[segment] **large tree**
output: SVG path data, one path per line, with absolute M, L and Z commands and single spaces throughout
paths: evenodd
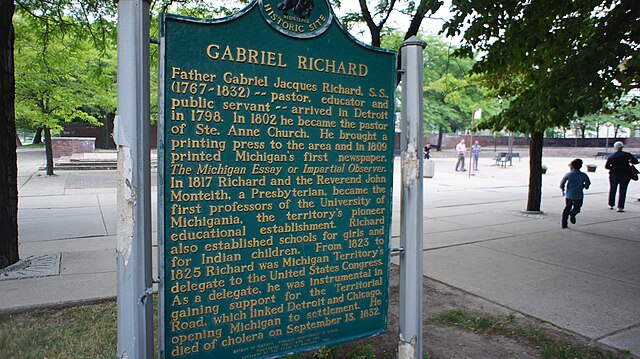
M 543 136 L 545 129 L 556 127 L 566 127 L 575 115 L 580 116 L 596 112 L 638 85 L 640 65 L 640 7 L 635 0 L 592 0 L 570 1 L 542 0 L 523 1 L 467 0 L 453 0 L 454 18 L 445 26 L 449 35 L 464 33 L 464 43 L 460 53 L 470 55 L 474 52 L 483 54 L 474 67 L 474 71 L 481 74 L 487 86 L 510 102 L 510 106 L 483 124 L 488 128 L 499 130 L 504 129 L 531 134 L 529 192 L 526 210 L 539 212 L 541 201 L 541 167 Z
M 48 23 L 34 17 L 17 15 L 13 22 L 17 33 L 15 45 L 18 50 L 15 55 L 16 91 L 16 121 L 23 128 L 43 128 L 45 133 L 47 165 L 47 175 L 53 175 L 53 156 L 51 146 L 51 133 L 61 131 L 63 122 L 88 122 L 98 125 L 102 123 L 95 117 L 115 113 L 116 106 L 116 76 L 115 47 L 109 37 L 103 39 L 102 49 L 98 49 L 91 40 L 80 36 L 50 31 Z

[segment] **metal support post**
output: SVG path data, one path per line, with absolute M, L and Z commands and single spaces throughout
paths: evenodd
M 118 214 L 116 255 L 117 259 L 118 331 L 118 358 L 153 358 L 153 321 L 151 235 L 150 169 L 149 82 L 149 2 L 144 0 L 119 0 L 118 5 L 118 111 L 114 128 L 114 139 L 118 148 Z
M 508 146 L 509 158 L 510 166 L 512 166 L 513 142 L 513 133 L 511 132 L 509 133 L 508 142 Z
M 479 109 L 473 112 L 472 115 L 471 127 L 470 136 L 469 148 L 470 150 L 470 158 L 469 173 L 468 178 L 470 178 L 471 174 L 472 168 L 474 165 L 474 159 L 473 146 L 475 145 L 473 136 L 475 131 L 475 119 L 479 119 L 480 121 L 481 117 L 482 110 L 480 107 Z M 476 166 L 478 165 L 476 162 Z
M 399 319 L 400 331 L 398 359 L 422 359 L 423 333 L 423 200 L 423 186 L 422 181 L 423 163 L 420 151 L 423 133 L 423 80 L 422 71 L 423 67 L 422 52 L 427 43 L 414 36 L 402 43 L 401 52 L 403 74 L 402 79 L 401 157 L 402 169 L 401 246 L 404 250 L 400 257 L 400 314 Z
M 472 114 L 471 129 L 470 133 L 469 150 L 469 156 L 470 160 L 469 165 L 468 178 L 470 179 L 471 174 L 473 165 L 473 140 L 475 112 Z

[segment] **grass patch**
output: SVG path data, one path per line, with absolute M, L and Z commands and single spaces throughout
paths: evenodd
M 79 307 L 36 311 L 29 313 L 0 317 L 0 357 L 10 359 L 53 358 L 115 358 L 117 354 L 117 305 L 114 301 Z M 524 341 L 539 349 L 542 358 L 593 359 L 627 359 L 631 353 L 624 351 L 616 352 L 556 339 L 543 330 L 517 326 L 514 313 L 502 320 L 486 315 L 477 315 L 459 310 L 452 310 L 443 313 L 436 318 L 436 322 L 487 335 L 496 334 Z M 374 344 L 365 344 L 355 347 L 337 346 L 318 350 L 312 354 L 314 358 L 322 359 L 326 358 L 343 357 L 351 359 L 376 359 Z M 154 309 L 154 319 L 157 327 L 157 313 Z M 293 359 L 302 356 L 298 354 L 288 357 Z M 157 348 L 157 338 L 154 347 Z
M 440 323 L 457 327 L 482 334 L 498 334 L 503 336 L 526 341 L 533 346 L 540 348 L 540 353 L 543 358 L 572 359 L 617 359 L 628 358 L 630 352 L 626 351 L 614 352 L 591 346 L 578 344 L 556 339 L 542 330 L 531 328 L 516 326 L 514 313 L 510 314 L 504 321 L 487 315 L 477 315 L 460 310 L 451 310 L 443 313 L 436 317 L 436 321 Z
M 355 348 L 348 353 L 348 357 L 351 359 L 376 359 L 376 356 L 374 352 L 375 348 L 372 344 L 364 344 L 366 345 L 359 346 Z
M 44 310 L 23 314 L 0 317 L 0 352 L 4 358 L 117 358 L 117 310 L 115 301 L 93 305 L 55 310 Z

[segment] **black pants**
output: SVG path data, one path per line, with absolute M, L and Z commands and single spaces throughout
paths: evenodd
M 563 227 L 567 227 L 567 222 L 570 215 L 575 216 L 579 213 L 581 208 L 583 204 L 583 199 L 575 200 L 567 198 L 565 198 L 565 202 L 566 204 L 562 214 L 562 223 Z
M 608 202 L 609 206 L 614 207 L 616 194 L 618 188 L 619 186 L 619 190 L 618 203 L 617 208 L 624 209 L 625 202 L 627 190 L 630 180 L 630 175 L 622 175 L 622 176 L 610 174 L 609 179 L 610 184 L 610 188 Z
M 463 154 L 458 154 L 458 159 L 455 169 L 457 172 L 460 167 L 460 171 L 465 171 L 465 155 Z

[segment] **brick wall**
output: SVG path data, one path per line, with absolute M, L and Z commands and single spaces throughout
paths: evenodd
M 95 143 L 96 139 L 87 137 L 52 137 L 52 150 L 54 158 L 58 158 L 62 156 L 70 156 L 75 153 L 86 153 L 95 151 Z
M 71 137 L 95 137 L 95 148 L 102 149 L 115 149 L 116 147 L 112 137 L 113 127 L 112 121 L 110 122 L 106 122 L 103 126 L 99 127 L 92 124 L 84 123 L 70 123 L 64 125 L 64 129 L 61 133 L 62 136 Z M 157 125 L 151 123 L 150 128 L 150 144 L 151 148 L 157 148 Z

